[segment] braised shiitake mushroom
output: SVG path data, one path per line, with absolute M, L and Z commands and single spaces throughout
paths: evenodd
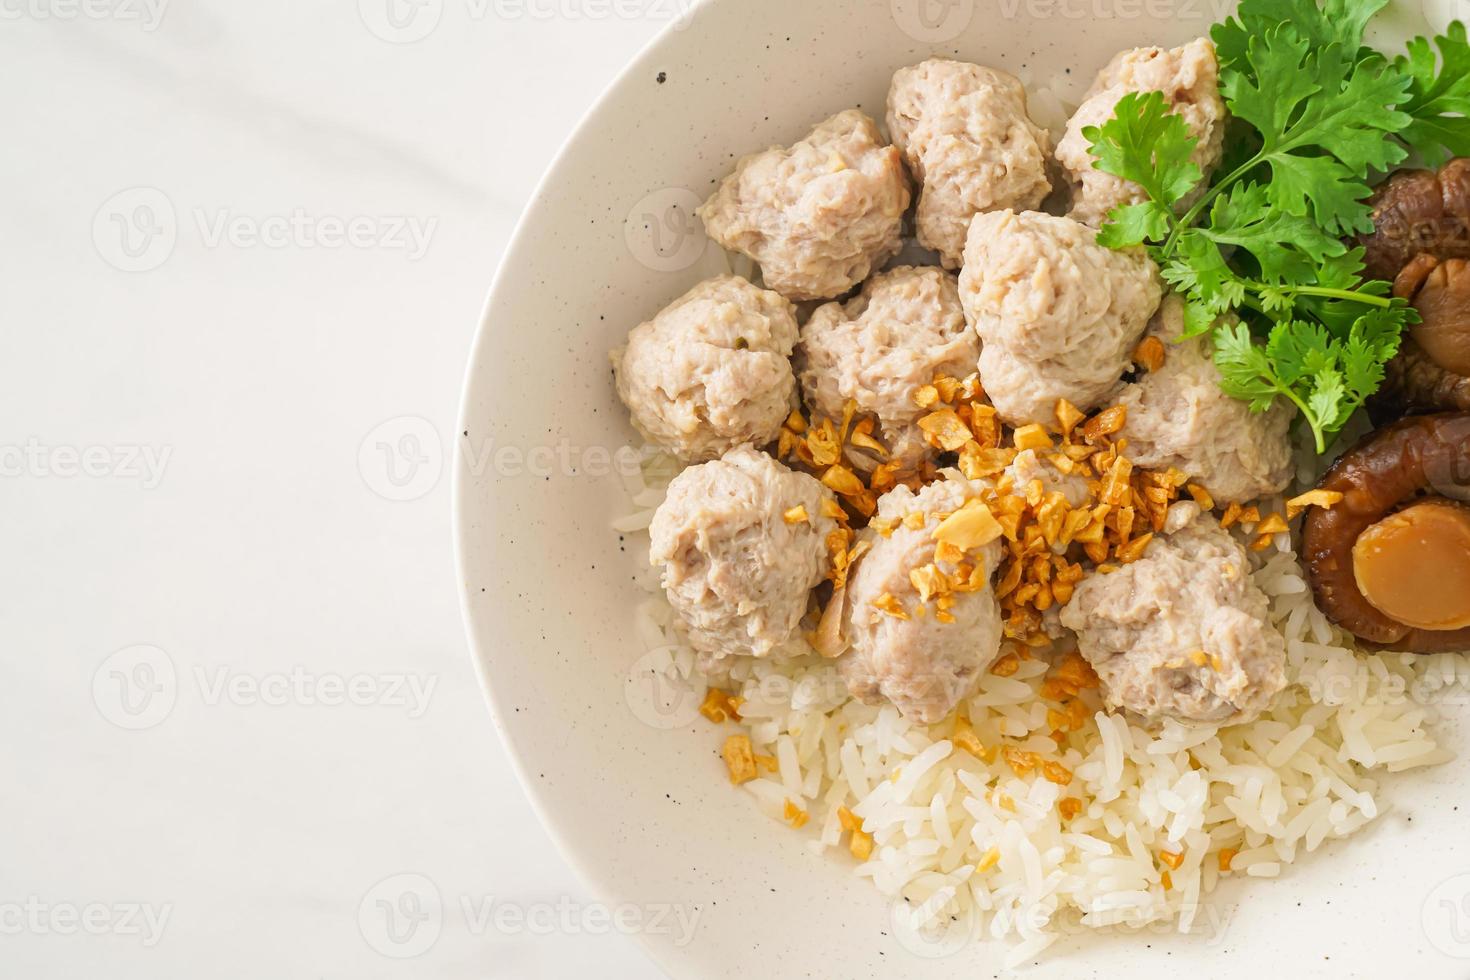
M 1303 525 L 1303 557 L 1318 605 L 1332 621 L 1371 644 L 1424 653 L 1470 649 L 1470 506 L 1470 411 L 1408 418 L 1375 432 L 1339 458 L 1319 483 L 1321 489 L 1343 495 L 1331 509 L 1312 508 Z
M 1406 332 L 1399 355 L 1388 364 L 1384 384 L 1368 408 L 1376 421 L 1385 421 L 1416 412 L 1470 409 L 1470 261 L 1470 158 L 1456 158 L 1437 171 L 1405 170 L 1395 173 L 1376 190 L 1370 202 L 1375 230 L 1357 240 L 1363 248 L 1367 276 L 1394 282 L 1394 295 L 1407 300 L 1417 309 L 1423 321 Z
M 1368 602 L 1390 619 L 1424 631 L 1462 630 L 1470 626 L 1470 507 L 1442 498 L 1430 498 L 1389 515 L 1366 529 L 1353 545 L 1352 564 L 1357 586 Z
M 1403 339 L 1400 353 L 1387 365 L 1385 382 L 1369 408 L 1376 419 L 1382 421 L 1421 411 L 1470 410 L 1470 262 L 1456 258 L 1444 260 L 1428 253 L 1421 253 L 1410 260 L 1394 279 L 1394 294 L 1411 302 L 1420 314 L 1421 322 L 1411 327 Z
M 1410 328 L 1409 335 L 1418 347 L 1436 364 L 1447 372 L 1463 377 L 1470 376 L 1470 262 L 1460 258 L 1443 259 L 1427 253 L 1420 253 L 1395 278 L 1394 293 L 1410 301 L 1421 317 L 1421 322 Z
M 1455 158 L 1436 171 L 1422 170 L 1402 170 L 1395 173 L 1376 189 L 1369 202 L 1375 231 L 1358 239 L 1365 252 L 1366 273 L 1370 278 L 1391 281 L 1419 254 L 1426 253 L 1442 258 L 1470 258 L 1470 158 Z
M 1453 410 L 1470 412 L 1470 377 L 1450 373 L 1436 363 L 1410 338 L 1405 338 L 1399 354 L 1386 365 L 1384 385 L 1369 404 L 1370 415 L 1378 422 L 1390 421 L 1415 412 Z

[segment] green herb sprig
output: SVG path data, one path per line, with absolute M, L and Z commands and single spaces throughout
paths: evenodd
M 1390 283 L 1363 279 L 1363 250 L 1345 244 L 1346 236 L 1372 231 L 1369 178 L 1398 166 L 1413 152 L 1430 165 L 1452 154 L 1470 154 L 1470 43 L 1459 21 L 1432 42 L 1418 37 L 1393 61 L 1363 44 L 1364 29 L 1385 0 L 1244 0 L 1236 16 L 1211 31 L 1220 62 L 1220 90 L 1233 119 L 1226 161 L 1204 188 L 1193 158 L 1198 141 L 1157 92 L 1127 94 L 1104 125 L 1085 129 L 1097 168 L 1141 185 L 1147 199 L 1113 209 L 1097 240 L 1113 248 L 1145 246 L 1170 285 L 1186 299 L 1185 337 L 1211 335 L 1224 391 L 1263 412 L 1283 398 L 1299 410 L 1320 451 L 1383 381 L 1385 364 L 1398 352 L 1401 332 L 1418 317 L 1405 301 L 1391 297 Z

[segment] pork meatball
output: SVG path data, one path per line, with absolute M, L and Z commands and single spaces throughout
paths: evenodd
M 1182 297 L 1172 294 L 1166 297 L 1148 332 L 1163 342 L 1164 363 L 1125 387 L 1115 403 L 1127 409 L 1123 435 L 1128 441 L 1127 454 L 1138 467 L 1160 470 L 1177 467 L 1221 502 L 1243 502 L 1285 489 L 1293 476 L 1292 453 L 1288 433 L 1293 411 L 1280 404 L 1263 413 L 1252 412 L 1246 402 L 1231 397 L 1219 388 L 1221 378 L 1205 338 L 1180 341 L 1184 326 Z
M 1001 611 L 992 589 L 953 593 L 954 605 L 947 610 L 954 622 L 941 621 L 930 607 L 919 615 L 920 599 L 909 573 L 933 563 L 948 576 L 956 572 L 955 566 L 936 560 L 933 533 L 941 520 L 980 492 L 980 486 L 960 479 L 932 483 L 917 493 L 902 485 L 879 498 L 878 519 L 893 521 L 918 512 L 927 518 L 922 528 L 899 524 L 886 539 L 870 529 L 862 533 L 872 548 L 860 559 L 847 584 L 847 635 L 852 646 L 837 663 L 851 694 L 868 704 L 890 701 L 908 718 L 927 724 L 938 722 L 975 689 L 982 674 L 998 656 L 1002 632 Z M 1001 557 L 1001 544 L 991 541 L 971 557 L 988 581 Z M 905 619 L 879 607 L 886 595 L 903 605 Z
M 810 476 L 790 470 L 766 454 L 740 446 L 719 459 L 687 468 L 674 479 L 650 526 L 650 563 L 662 567 L 662 584 L 679 619 L 679 629 L 694 650 L 713 659 L 739 655 L 766 656 L 792 638 L 808 608 L 810 593 L 831 571 L 827 538 L 838 526 L 828 514 L 837 503 L 831 492 Z
M 1100 407 L 1115 393 L 1131 362 L 1131 354 L 1159 304 L 1162 293 L 1156 266 L 1140 249 L 1115 250 L 1096 244 L 1094 231 L 1076 220 L 1034 212 L 999 211 L 978 215 L 971 226 L 959 286 L 965 313 L 983 342 L 979 368 L 982 384 L 1000 416 L 1013 425 L 1051 422 L 1058 399 L 1065 398 L 1085 412 Z
M 1098 673 L 1107 705 L 1126 709 L 1151 722 L 1169 718 L 1188 723 L 1220 725 L 1250 721 L 1264 711 L 1285 684 L 1285 642 L 1268 620 L 1268 599 L 1251 579 L 1247 552 L 1212 516 L 1200 513 L 1196 504 L 1182 503 L 1171 510 L 1171 528 L 1179 526 L 1181 511 L 1188 522 L 1165 536 L 1155 538 L 1142 558 L 1107 575 L 1093 574 L 1080 583 L 1061 613 L 1061 623 L 1076 633 L 1080 651 Z
M 776 147 L 744 158 L 698 211 L 711 238 L 727 249 L 747 255 L 760 265 L 765 285 L 794 301 L 829 299 L 849 291 L 900 250 L 902 218 L 910 202 L 909 184 L 896 148 L 884 144 L 873 120 L 858 110 L 846 110 L 817 125 L 807 137 L 788 148 Z
M 916 213 L 917 236 L 922 245 L 939 253 L 946 268 L 957 269 L 960 265 L 970 222 L 976 213 L 1001 209 L 1029 210 L 1036 208 L 1052 189 L 1046 171 L 1051 135 L 1029 118 L 1024 85 L 1012 75 L 994 69 L 946 59 L 931 59 L 895 73 L 888 97 L 887 122 L 890 134 L 922 189 Z
M 1095 168 L 1083 128 L 1104 125 L 1113 115 L 1117 103 L 1128 92 L 1162 92 L 1169 110 L 1182 117 L 1198 144 L 1191 158 L 1207 177 L 1221 159 L 1227 111 L 1218 89 L 1218 65 L 1214 45 L 1207 39 L 1201 38 L 1169 51 L 1154 46 L 1121 51 L 1096 77 L 1057 145 L 1056 159 L 1067 173 L 1073 196 L 1071 217 L 1093 226 L 1099 226 L 1114 207 L 1141 202 L 1147 198 L 1141 186 Z
M 964 317 L 955 276 L 936 268 L 900 267 L 872 278 L 858 296 L 844 304 L 836 302 L 820 307 L 802 329 L 797 352 L 798 378 L 806 403 L 815 413 L 840 420 L 847 402 L 854 402 L 859 412 L 877 419 L 874 435 L 888 450 L 886 457 L 857 447 L 848 447 L 849 462 L 864 473 L 889 460 L 910 471 L 933 453 L 916 422 L 928 411 L 915 405 L 914 394 L 938 375 L 962 378 L 974 373 L 980 342 Z
M 789 359 L 799 335 L 794 307 L 783 297 L 734 276 L 721 276 L 701 283 L 630 333 L 627 344 L 612 354 L 617 392 L 630 411 L 634 426 L 646 437 L 685 461 L 707 461 L 740 444 L 762 445 L 774 440 L 795 405 L 795 378 Z

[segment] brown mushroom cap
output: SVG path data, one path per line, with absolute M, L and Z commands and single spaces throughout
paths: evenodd
M 1353 568 L 1357 586 L 1370 604 L 1390 619 L 1423 630 L 1459 630 L 1470 626 L 1470 507 L 1440 498 L 1432 498 L 1396 512 L 1365 529 L 1353 545 Z
M 1457 258 L 1435 262 L 1414 294 L 1412 301 L 1423 321 L 1409 329 L 1412 338 L 1431 360 L 1449 373 L 1462 377 L 1470 377 L 1470 262 Z M 1415 262 L 1427 257 L 1421 255 Z
M 1370 412 L 1376 421 L 1388 421 L 1416 412 L 1453 410 L 1470 412 L 1470 377 L 1450 373 L 1433 361 L 1409 336 L 1402 341 L 1400 353 L 1387 364 L 1384 385 L 1369 403 Z
M 1370 412 L 1379 422 L 1419 411 L 1470 410 L 1470 262 L 1460 259 L 1441 260 L 1427 253 L 1420 253 L 1399 272 L 1393 284 L 1393 295 L 1415 303 L 1423 319 L 1404 336 L 1399 354 L 1387 364 L 1384 383 L 1370 403 Z
M 1360 236 L 1359 243 L 1364 247 L 1366 271 L 1370 278 L 1392 281 L 1416 255 L 1427 252 L 1442 258 L 1470 258 L 1470 158 L 1455 158 L 1438 170 L 1399 170 L 1376 189 L 1369 202 L 1375 227 L 1371 234 Z
M 1342 500 L 1330 509 L 1312 508 L 1303 525 L 1303 557 L 1319 608 L 1333 621 L 1367 642 L 1418 652 L 1433 652 L 1470 649 L 1470 627 L 1457 629 L 1426 629 L 1392 618 L 1373 604 L 1358 585 L 1353 552 L 1360 537 L 1372 526 L 1426 493 L 1461 501 L 1470 499 L 1470 411 L 1406 419 L 1375 432 L 1339 458 L 1318 485 L 1323 489 L 1343 494 Z

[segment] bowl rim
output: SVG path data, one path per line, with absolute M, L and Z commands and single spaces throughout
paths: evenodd
M 613 907 L 621 900 L 617 883 L 593 871 L 576 849 L 570 846 L 527 769 L 506 721 L 507 713 L 491 677 L 488 659 L 477 639 L 477 617 L 468 583 L 470 577 L 463 530 L 468 520 L 469 495 L 473 478 L 464 455 L 465 444 L 458 434 L 471 428 L 470 410 L 477 379 L 476 367 L 492 334 L 491 317 L 499 296 L 505 288 L 512 259 L 528 233 L 529 218 L 562 169 L 584 129 L 619 95 L 624 83 L 654 63 L 656 53 L 674 34 L 682 31 L 717 0 L 691 0 L 688 8 L 660 28 L 606 84 L 564 137 L 524 204 L 501 256 L 481 307 L 461 384 L 454 436 L 453 475 L 451 482 L 451 531 L 460 613 L 468 648 L 484 701 L 517 780 L 538 821 L 566 863 L 595 899 Z M 630 935 L 644 955 L 667 976 L 672 964 L 665 957 L 665 948 L 642 930 Z

